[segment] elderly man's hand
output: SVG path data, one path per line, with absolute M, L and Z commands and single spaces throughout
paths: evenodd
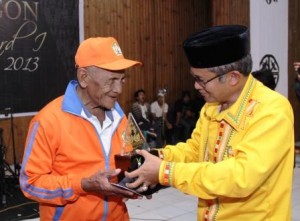
M 88 178 L 83 178 L 81 182 L 82 187 L 84 191 L 88 192 L 101 194 L 107 196 L 118 196 L 122 198 L 124 198 L 135 199 L 139 197 L 138 195 L 131 192 L 114 186 L 109 182 L 109 178 L 116 176 L 120 173 L 121 169 L 115 169 L 111 170 L 101 170 L 97 172 Z
M 137 169 L 129 173 L 130 172 L 125 172 L 125 176 L 129 178 L 136 178 L 135 182 L 129 183 L 128 182 L 127 187 L 133 189 L 139 187 L 139 192 L 141 192 L 145 191 L 149 188 L 154 187 L 159 181 L 159 171 L 160 165 L 162 161 L 161 159 L 155 156 L 144 150 L 137 150 L 137 153 L 142 156 L 143 156 L 145 160 L 143 164 Z

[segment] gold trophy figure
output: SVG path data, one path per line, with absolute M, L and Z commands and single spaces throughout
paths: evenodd
M 121 155 L 125 155 L 128 154 L 125 150 L 127 145 L 131 145 L 133 149 L 133 150 L 140 149 L 145 149 L 149 151 L 151 149 L 150 148 L 142 132 L 136 122 L 132 114 L 130 113 L 129 112 L 128 119 L 128 123 L 126 127 L 126 130 L 124 131 L 122 136 L 123 140 L 123 145 L 121 153 Z

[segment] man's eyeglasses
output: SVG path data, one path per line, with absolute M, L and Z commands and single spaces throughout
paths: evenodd
M 199 78 L 199 76 L 194 75 L 196 74 L 191 73 L 194 78 L 195 82 L 197 82 L 201 87 L 205 88 L 206 84 L 214 80 L 215 79 L 220 77 L 228 73 L 229 72 L 224 72 L 226 73 L 223 73 L 219 75 L 217 75 L 205 81 Z

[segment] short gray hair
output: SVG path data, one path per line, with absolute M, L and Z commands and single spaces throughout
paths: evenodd
M 214 67 L 208 68 L 208 70 L 217 74 L 218 75 L 222 75 L 223 73 L 227 73 L 233 71 L 238 71 L 245 76 L 248 76 L 250 73 L 252 69 L 252 58 L 250 54 L 239 60 L 225 65 Z

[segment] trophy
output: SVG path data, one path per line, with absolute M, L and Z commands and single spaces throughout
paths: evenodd
M 122 135 L 123 142 L 122 149 L 120 154 L 115 155 L 115 160 L 116 168 L 122 169 L 118 176 L 118 184 L 111 183 L 116 186 L 136 193 L 140 195 L 149 195 L 159 190 L 156 188 L 150 189 L 144 192 L 140 193 L 126 187 L 126 183 L 134 182 L 134 179 L 129 179 L 125 177 L 124 172 L 127 171 L 129 172 L 138 169 L 142 165 L 144 161 L 144 157 L 136 153 L 135 150 L 139 149 L 143 149 L 157 156 L 158 156 L 157 151 L 151 149 L 145 138 L 144 134 L 143 134 L 131 113 L 129 113 L 128 118 L 128 123 Z M 129 149 L 132 151 L 125 151 Z
M 116 167 L 121 169 L 123 171 L 118 175 L 118 180 L 121 181 L 124 177 L 124 171 L 131 171 L 138 168 L 138 167 L 142 165 L 143 161 L 142 157 L 135 153 L 136 148 L 137 149 L 145 149 L 150 152 L 150 148 L 142 132 L 138 126 L 132 114 L 130 113 L 129 112 L 128 118 L 128 122 L 124 132 L 123 131 L 122 137 L 123 143 L 121 151 L 121 153 L 116 155 L 115 156 Z M 129 149 L 132 151 L 125 151 Z

